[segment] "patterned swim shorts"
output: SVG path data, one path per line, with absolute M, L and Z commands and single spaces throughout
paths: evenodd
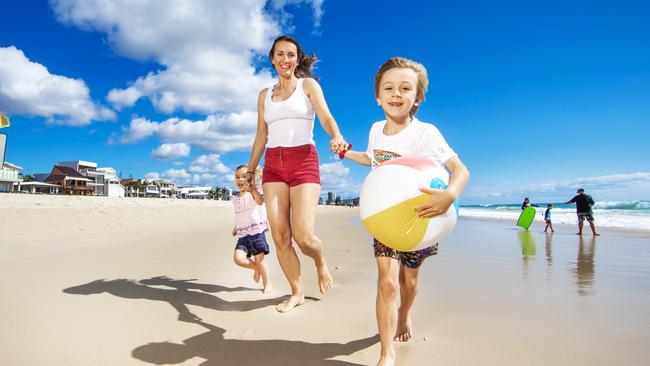
M 419 267 L 427 257 L 439 254 L 438 253 L 438 243 L 432 246 L 416 251 L 400 251 L 387 247 L 376 239 L 374 239 L 374 253 L 375 257 L 389 257 L 398 260 L 400 263 L 408 268 L 414 269 Z

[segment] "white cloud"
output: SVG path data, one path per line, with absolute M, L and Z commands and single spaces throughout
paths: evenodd
M 333 192 L 344 198 L 351 197 L 358 197 L 360 185 L 353 182 L 349 176 L 350 169 L 344 165 L 339 161 L 337 162 L 321 164 L 320 167 L 321 189 L 322 193 Z
M 160 177 L 172 181 L 179 186 L 232 186 L 232 170 L 221 161 L 219 155 L 216 154 L 200 155 L 192 161 L 188 169 L 169 169 L 161 174 L 154 172 L 149 173 L 146 177 L 150 175 L 156 178 Z
M 185 157 L 189 156 L 190 150 L 190 146 L 185 143 L 167 143 L 160 145 L 157 149 L 153 150 L 151 156 L 156 159 L 165 160 L 172 160 L 176 159 L 180 157 Z
M 146 174 L 145 175 L 145 179 L 160 179 L 161 177 L 159 173 L 155 172 L 150 172 Z
M 323 6 L 324 0 L 272 0 L 271 3 L 274 9 L 281 12 L 284 19 L 292 18 L 283 9 L 288 5 L 295 5 L 306 4 L 312 8 L 313 15 L 314 19 L 314 27 L 319 28 L 321 23 L 321 19 L 324 13 Z
M 162 122 L 156 122 L 141 118 L 133 118 L 128 127 L 123 127 L 120 135 L 111 136 L 109 142 L 116 143 L 135 143 L 153 135 L 167 143 L 185 143 L 209 151 L 217 153 L 246 150 L 252 146 L 257 125 L 257 112 L 242 112 L 225 115 L 210 115 L 205 120 L 191 121 L 186 119 L 172 118 Z
M 110 91 L 107 98 L 117 108 L 132 106 L 140 97 L 147 97 L 160 112 L 169 113 L 179 110 L 209 114 L 217 112 L 226 113 L 245 110 L 254 110 L 258 91 L 272 83 L 271 73 L 267 70 L 256 72 L 254 65 L 258 57 L 265 54 L 273 38 L 280 33 L 280 26 L 271 15 L 264 12 L 265 1 L 259 0 L 195 0 L 191 2 L 181 2 L 170 0 L 117 0 L 109 2 L 101 0 L 76 1 L 72 0 L 52 0 L 51 4 L 59 21 L 89 31 L 95 31 L 106 34 L 108 42 L 118 54 L 138 60 L 152 60 L 161 65 L 161 69 L 139 77 L 124 88 L 117 88 Z
M 193 160 L 188 169 L 189 172 L 202 174 L 206 173 L 227 174 L 231 174 L 232 170 L 220 161 L 220 156 L 216 154 L 210 154 L 208 155 L 202 155 Z
M 13 46 L 0 47 L 0 110 L 8 114 L 18 114 L 38 116 L 47 118 L 48 123 L 75 126 L 81 126 L 89 124 L 94 120 L 110 120 L 115 119 L 115 113 L 109 109 L 95 103 L 91 100 L 88 88 L 83 80 L 70 78 L 59 75 L 51 74 L 45 66 L 29 60 L 22 51 Z
M 517 202 L 528 195 L 535 201 L 549 201 L 554 202 L 565 201 L 572 197 L 578 188 L 583 188 L 596 199 L 605 200 L 630 200 L 647 199 L 650 195 L 650 172 L 637 172 L 639 173 L 618 174 L 590 177 L 581 177 L 564 181 L 552 181 L 529 184 L 509 184 L 505 183 L 500 187 L 470 187 L 463 196 L 469 200 L 481 203 L 498 203 Z M 500 202 L 493 202 L 497 198 Z

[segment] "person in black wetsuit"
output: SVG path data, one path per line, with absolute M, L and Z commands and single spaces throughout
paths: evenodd
M 590 195 L 586 194 L 584 188 L 577 189 L 578 194 L 571 199 L 564 203 L 569 204 L 576 203 L 578 221 L 579 231 L 576 235 L 582 235 L 583 226 L 584 220 L 588 221 L 594 236 L 601 235 L 596 232 L 593 215 L 592 206 L 596 203 Z

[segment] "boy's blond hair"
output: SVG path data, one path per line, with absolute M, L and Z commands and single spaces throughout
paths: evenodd
M 417 111 L 419 102 L 424 101 L 425 99 L 425 94 L 428 88 L 428 77 L 426 69 L 422 64 L 412 60 L 400 57 L 392 57 L 386 61 L 381 66 L 375 75 L 374 84 L 375 97 L 378 97 L 381 79 L 388 70 L 395 68 L 407 68 L 412 70 L 416 73 L 418 81 L 416 92 L 416 102 L 410 110 L 409 114 L 412 118 Z

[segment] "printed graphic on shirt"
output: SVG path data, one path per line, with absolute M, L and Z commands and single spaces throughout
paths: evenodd
M 397 153 L 388 151 L 380 150 L 373 150 L 374 152 L 373 167 L 377 165 L 381 164 L 389 160 L 396 158 L 401 157 L 401 155 Z

